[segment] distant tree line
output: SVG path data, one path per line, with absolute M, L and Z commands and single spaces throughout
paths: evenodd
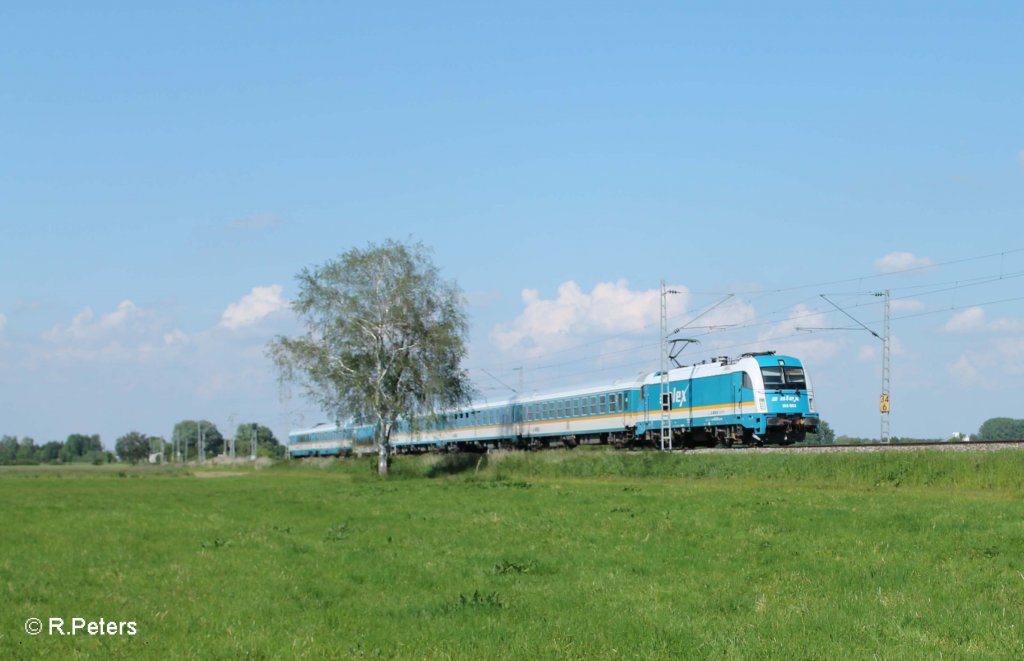
M 8 465 L 19 464 L 62 463 L 83 463 L 96 464 L 111 463 L 116 461 L 114 454 L 104 450 L 99 435 L 95 434 L 91 435 L 74 433 L 68 436 L 65 441 L 51 441 L 41 445 L 36 445 L 34 439 L 26 436 L 19 440 L 14 436 L 4 435 L 0 440 L 0 464 Z
M 163 454 L 163 462 L 176 461 L 172 454 L 175 444 L 159 436 L 150 436 L 137 431 L 132 431 L 116 439 L 114 452 L 104 450 L 99 434 L 70 434 L 65 441 L 51 441 L 38 446 L 31 437 L 18 438 L 10 435 L 0 436 L 0 465 L 26 465 L 82 463 L 98 465 L 120 461 L 134 464 L 148 461 L 150 456 Z M 172 438 L 177 440 L 181 455 L 191 461 L 198 460 L 198 441 L 201 428 L 207 460 L 225 453 L 228 446 L 226 440 L 214 424 L 204 420 L 185 420 L 175 425 Z M 268 427 L 256 424 L 257 457 L 282 458 L 286 450 Z M 250 456 L 253 423 L 241 423 L 234 434 L 236 457 Z
M 1024 419 L 1017 419 L 1001 417 L 989 419 L 982 424 L 977 434 L 971 436 L 974 440 L 985 441 L 1016 440 L 1024 440 Z M 841 435 L 837 436 L 827 422 L 822 420 L 816 434 L 807 434 L 805 443 L 813 445 L 844 444 L 874 443 L 878 441 L 878 437 L 868 438 Z M 892 437 L 890 442 L 907 444 L 963 440 L 965 435 L 955 434 L 947 438 L 934 438 Z

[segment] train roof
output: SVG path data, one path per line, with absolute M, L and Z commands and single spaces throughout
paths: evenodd
M 777 354 L 773 351 L 746 353 L 737 358 L 717 357 L 703 362 L 670 369 L 669 373 L 670 379 L 677 379 L 696 378 L 733 372 L 737 370 L 757 366 L 768 366 L 781 364 L 791 366 L 802 366 L 801 361 L 795 357 Z M 644 382 L 648 384 L 655 383 L 660 380 L 661 372 L 654 372 Z
M 623 390 L 640 387 L 648 376 L 644 374 L 630 379 L 621 379 L 613 382 L 567 389 L 559 391 L 541 393 L 535 392 L 525 396 L 491 401 L 474 402 L 465 408 L 476 410 L 506 406 L 512 404 L 532 403 L 554 399 L 563 399 L 580 396 Z
M 291 434 L 313 433 L 319 431 L 323 431 L 337 428 L 336 423 L 321 422 L 309 428 L 300 429 L 289 432 Z

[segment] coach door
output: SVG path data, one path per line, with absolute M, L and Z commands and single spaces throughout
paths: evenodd
M 642 386 L 640 390 L 640 396 L 637 404 L 641 409 L 638 413 L 638 420 L 642 420 L 644 429 L 647 429 L 650 421 L 650 413 L 649 408 L 650 408 L 646 399 L 646 386 Z

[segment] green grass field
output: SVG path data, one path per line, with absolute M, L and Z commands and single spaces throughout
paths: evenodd
M 0 658 L 543 658 L 1024 659 L 1024 453 L 894 453 L 823 455 L 671 455 L 598 451 L 515 454 L 488 460 L 475 456 L 399 458 L 386 482 L 372 477 L 372 461 L 345 461 L 323 465 L 284 465 L 227 476 L 174 468 L 10 468 L 0 470 L 0 595 Z M 49 635 L 51 617 L 92 621 L 135 621 L 136 635 Z M 43 621 L 43 634 L 27 635 L 24 622 L 33 617 Z

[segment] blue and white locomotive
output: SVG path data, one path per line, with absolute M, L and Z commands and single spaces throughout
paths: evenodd
M 401 423 L 390 439 L 397 452 L 461 449 L 571 447 L 580 444 L 613 444 L 620 447 L 656 444 L 665 424 L 674 447 L 781 444 L 798 442 L 817 430 L 819 421 L 811 385 L 800 359 L 768 352 L 743 354 L 739 359 L 720 358 L 669 370 L 665 398 L 660 371 L 640 379 L 595 387 L 472 405 L 411 423 Z M 323 425 L 289 434 L 288 453 L 294 457 L 341 455 L 373 451 L 373 427 L 364 425 Z

